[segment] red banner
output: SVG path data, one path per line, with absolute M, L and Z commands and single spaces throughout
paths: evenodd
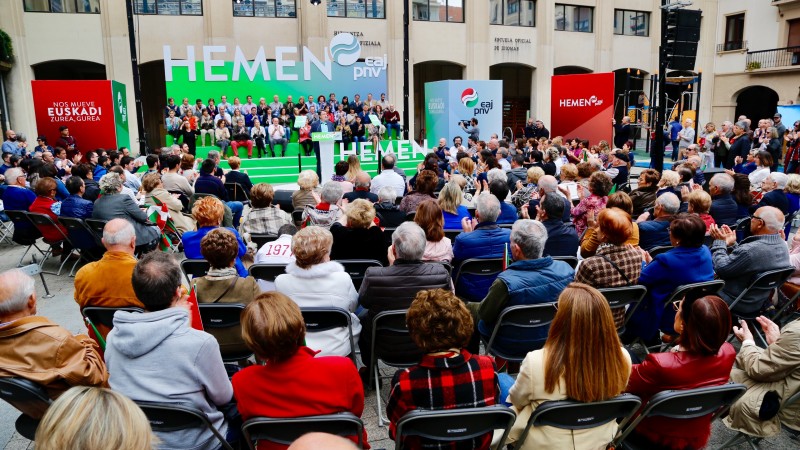
M 592 146 L 601 140 L 613 143 L 613 128 L 612 124 L 614 100 L 614 72 L 573 75 L 565 75 L 553 76 L 551 82 L 551 136 L 563 136 L 565 140 L 575 138 L 588 140 Z
M 37 128 L 37 134 L 47 136 L 48 144 L 54 147 L 60 136 L 59 127 L 66 125 L 69 129 L 70 135 L 75 138 L 78 150 L 84 153 L 98 148 L 113 149 L 117 146 L 114 106 L 111 81 L 107 80 L 64 81 L 58 80 L 34 80 L 32 84 L 33 97 Z M 35 134 L 28 139 L 30 145 L 35 145 Z

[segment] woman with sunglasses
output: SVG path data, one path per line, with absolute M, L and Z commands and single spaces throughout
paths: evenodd
M 649 343 L 657 340 L 660 331 L 669 336 L 675 335 L 677 330 L 673 329 L 674 311 L 666 307 L 665 302 L 676 288 L 683 285 L 714 280 L 713 263 L 709 249 L 703 244 L 706 231 L 705 222 L 696 214 L 680 213 L 672 221 L 669 228 L 670 238 L 673 249 L 654 257 L 640 248 L 645 265 L 637 282 L 647 287 L 647 294 L 629 321 L 623 341 L 628 342 L 638 336 Z
M 727 384 L 736 355 L 735 349 L 726 340 L 733 324 L 727 304 L 721 298 L 714 296 L 696 297 L 688 296 L 674 305 L 675 315 L 674 328 L 679 334 L 678 345 L 668 352 L 648 354 L 643 363 L 633 365 L 627 391 L 642 398 L 643 405 L 654 395 L 664 390 L 681 390 Z M 693 419 L 675 419 L 664 417 L 645 418 L 626 440 L 645 448 L 672 449 L 697 449 L 705 447 L 711 432 L 711 414 Z

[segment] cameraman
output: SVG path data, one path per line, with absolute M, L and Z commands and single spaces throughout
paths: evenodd
M 470 120 L 469 127 L 465 121 L 460 121 L 458 125 L 468 133 L 468 137 L 472 139 L 477 142 L 481 138 L 479 137 L 480 131 L 478 125 L 478 119 L 474 117 Z

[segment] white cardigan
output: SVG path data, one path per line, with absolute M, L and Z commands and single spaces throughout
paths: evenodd
M 358 294 L 349 275 L 339 263 L 331 261 L 312 266 L 307 269 L 301 269 L 293 262 L 286 266 L 286 273 L 278 276 L 275 281 L 275 290 L 286 295 L 301 307 L 339 307 L 351 312 L 352 325 L 355 342 L 357 342 L 361 329 L 360 321 L 354 313 L 358 305 Z M 306 334 L 306 345 L 313 349 L 321 351 L 320 356 L 336 355 L 341 356 L 348 356 L 351 351 L 347 329 L 343 327 L 322 332 Z

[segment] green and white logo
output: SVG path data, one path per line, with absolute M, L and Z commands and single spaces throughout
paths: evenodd
M 338 64 L 342 66 L 349 66 L 357 62 L 361 54 L 361 46 L 355 36 L 350 33 L 338 33 L 330 41 L 329 46 L 332 59 Z

